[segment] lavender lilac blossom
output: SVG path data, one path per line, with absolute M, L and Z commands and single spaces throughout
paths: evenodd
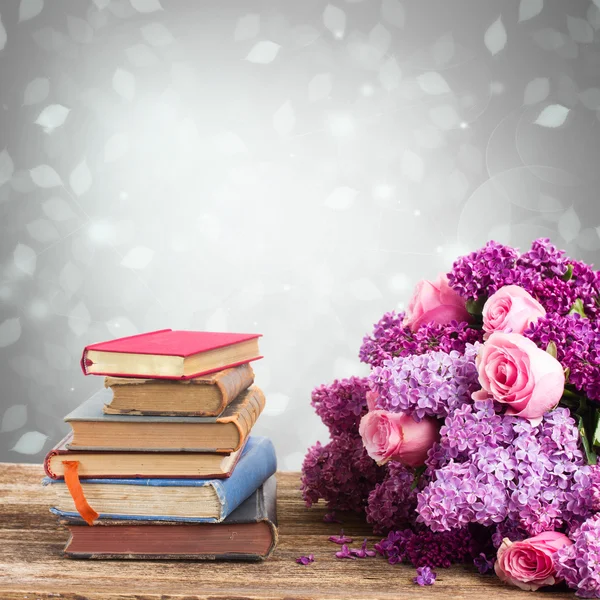
M 418 567 L 416 571 L 417 575 L 413 578 L 413 582 L 421 586 L 426 586 L 433 585 L 436 580 L 436 573 L 431 570 L 431 568 L 425 566 L 425 567 Z

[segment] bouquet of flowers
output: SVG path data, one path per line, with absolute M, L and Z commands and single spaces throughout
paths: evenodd
M 525 253 L 494 242 L 456 261 L 449 274 L 418 283 L 406 313 L 387 312 L 363 341 L 359 357 L 372 368 L 367 378 L 353 377 L 315 388 L 311 405 L 330 430 L 331 442 L 310 447 L 303 464 L 302 491 L 308 507 L 322 499 L 333 509 L 363 511 L 376 532 L 387 535 L 375 548 L 392 563 L 409 563 L 420 569 L 419 582 L 430 583 L 430 569 L 460 562 L 473 561 L 480 571 L 494 573 L 507 583 L 529 590 L 564 582 L 582 597 L 600 598 L 600 465 L 596 465 L 600 442 L 600 273 L 587 264 L 571 259 L 545 239 L 539 239 Z

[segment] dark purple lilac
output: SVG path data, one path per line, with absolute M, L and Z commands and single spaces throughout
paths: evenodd
M 493 573 L 494 569 L 495 557 L 489 558 L 485 553 L 481 552 L 478 556 L 474 558 L 473 562 L 480 574 L 484 574 Z

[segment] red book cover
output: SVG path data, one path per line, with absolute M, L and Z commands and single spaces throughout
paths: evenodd
M 83 352 L 81 366 L 85 375 L 89 374 L 86 367 L 90 364 L 87 354 L 90 350 L 128 354 L 143 354 L 161 356 L 175 356 L 183 358 L 237 344 L 260 337 L 262 334 L 252 334 L 194 331 L 164 329 L 93 344 L 86 346 Z M 238 366 L 248 361 L 219 367 L 217 370 Z M 206 374 L 211 371 L 207 371 L 183 377 L 186 379 Z M 263 357 L 257 356 L 250 360 L 255 360 Z M 111 373 L 95 373 L 105 375 L 111 375 Z M 119 376 L 130 376 L 123 374 Z

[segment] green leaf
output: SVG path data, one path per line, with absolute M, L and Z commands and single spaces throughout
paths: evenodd
M 592 445 L 594 447 L 600 447 L 600 409 L 595 408 L 594 413 L 594 419 Z
M 427 466 L 423 465 L 422 466 L 415 468 L 414 477 L 413 481 L 411 485 L 411 489 L 415 489 L 417 487 L 419 480 L 421 476 L 425 471 Z
M 472 299 L 467 300 L 466 305 L 467 310 L 471 315 L 476 316 L 482 316 L 483 308 L 487 299 L 488 298 L 482 297 L 476 300 Z
M 585 312 L 583 302 L 579 297 L 574 303 L 570 310 L 568 314 L 571 315 L 576 313 L 580 315 L 584 318 L 588 318 Z
M 587 463 L 591 465 L 595 465 L 597 461 L 597 457 L 595 452 L 589 442 L 584 425 L 584 421 L 582 416 L 578 416 L 578 429 L 583 448 L 587 459 Z
M 557 347 L 555 342 L 551 341 L 547 346 L 546 351 L 549 354 L 554 358 L 557 359 Z
M 562 280 L 566 282 L 572 279 L 573 275 L 573 265 L 569 264 L 565 273 L 562 277 Z

